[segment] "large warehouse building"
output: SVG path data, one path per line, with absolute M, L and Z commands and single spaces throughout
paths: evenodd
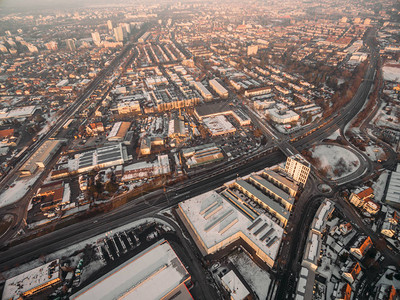
M 106 146 L 98 148 L 94 150 L 82 153 L 76 154 L 74 159 L 68 161 L 68 168 L 70 172 L 76 171 L 80 173 L 88 172 L 96 168 L 100 169 L 123 164 L 123 163 L 129 159 L 126 148 L 120 143 L 119 144 Z
M 219 194 L 215 191 L 208 192 L 180 203 L 177 210 L 178 214 L 196 243 L 201 252 L 204 256 L 218 251 L 241 239 L 254 250 L 256 254 L 272 268 L 275 264 L 282 239 L 284 229 L 274 222 L 271 218 L 264 214 L 260 214 L 256 212 L 242 202 L 226 189 L 226 194 Z
M 22 176 L 28 176 L 33 174 L 39 168 L 44 168 L 47 164 L 53 157 L 55 153 L 59 150 L 62 144 L 63 140 L 46 140 L 39 148 L 23 165 L 19 170 Z
M 141 299 L 180 300 L 189 300 L 193 299 L 185 284 L 192 278 L 167 241 L 161 239 L 161 242 L 155 244 L 137 255 L 103 276 L 77 293 L 71 296 L 70 299 L 83 300 L 88 300 L 101 299 L 105 300 L 118 299 Z

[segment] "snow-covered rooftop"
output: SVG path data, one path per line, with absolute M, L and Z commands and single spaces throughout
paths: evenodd
M 233 270 L 231 270 L 221 278 L 226 287 L 230 290 L 231 294 L 231 299 L 236 300 L 241 300 L 248 296 L 249 295 L 249 291 L 247 289 L 241 281 L 236 275 Z
M 319 232 L 321 232 L 323 226 L 325 222 L 327 217 L 331 211 L 332 207 L 333 207 L 333 203 L 327 200 L 325 200 L 325 201 L 319 209 L 314 219 L 314 224 L 313 229 Z
M 236 128 L 230 123 L 224 115 L 217 115 L 219 116 L 215 116 L 204 118 L 203 121 L 207 127 L 210 131 L 212 135 L 220 135 L 228 133 L 235 132 Z
M 23 294 L 27 292 L 35 289 L 40 286 L 52 283 L 60 280 L 59 263 L 57 259 L 46 264 L 33 269 L 18 275 L 7 280 L 4 287 L 2 298 L 3 300 L 8 299 L 18 299 Z
M 266 215 L 262 214 L 253 221 L 247 217 L 235 206 L 215 191 L 211 191 L 185 201 L 179 204 L 181 210 L 204 245 L 209 249 L 222 244 L 226 245 L 235 240 L 240 236 L 247 239 L 257 247 L 257 252 L 262 252 L 272 260 L 276 260 L 283 234 L 283 229 Z
M 69 299 L 90 299 L 88 300 L 99 299 L 101 294 L 101 299 L 161 299 L 178 286 L 190 278 L 189 274 L 167 241 L 163 240 L 159 243 L 154 245 L 121 265 L 74 295 Z
M 398 205 L 400 204 L 400 173 L 399 168 L 400 164 L 399 164 L 396 172 L 392 172 L 389 183 L 386 196 L 386 201 L 388 201 L 393 204 Z

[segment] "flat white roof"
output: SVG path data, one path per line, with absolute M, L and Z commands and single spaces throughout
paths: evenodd
M 224 115 L 216 115 L 218 116 L 207 117 L 203 119 L 203 121 L 207 127 L 211 132 L 214 135 L 228 133 L 237 131 L 236 130 L 236 129 L 227 119 Z
M 321 231 L 322 227 L 323 226 L 326 219 L 328 213 L 333 205 L 332 202 L 326 200 L 323 204 L 323 206 L 319 209 L 319 213 L 316 215 L 315 220 L 314 228 L 319 231 Z
M 208 249 L 228 239 L 241 231 L 248 238 L 264 253 L 273 260 L 276 259 L 283 235 L 283 229 L 270 218 L 263 214 L 253 221 L 248 218 L 236 207 L 215 191 L 208 192 L 187 200 L 179 204 L 181 209 L 195 230 L 198 236 Z
M 7 280 L 4 287 L 2 298 L 3 300 L 10 299 L 19 299 L 20 295 L 39 286 L 47 283 L 55 279 L 59 278 L 59 262 L 57 259 L 46 264 L 33 269 L 18 275 Z M 52 272 L 49 272 L 49 267 L 54 263 L 54 268 Z
M 249 295 L 249 291 L 247 289 L 241 281 L 236 275 L 233 270 L 231 270 L 221 278 L 223 282 L 229 289 L 231 293 L 231 298 L 234 300 L 241 300 L 245 298 L 245 297 Z
M 386 196 L 386 201 L 389 201 L 395 203 L 399 203 L 400 205 L 400 172 L 398 171 L 394 172 L 392 172 Z
M 144 251 L 118 267 L 74 295 L 70 298 L 82 300 L 86 299 L 91 300 L 100 298 L 104 300 L 109 299 L 160 299 L 169 293 L 183 282 L 190 276 L 185 268 L 167 241 L 163 240 L 161 242 Z
M 310 241 L 311 243 L 308 252 L 307 259 L 314 262 L 316 257 L 319 246 L 319 237 L 316 233 L 312 233 Z

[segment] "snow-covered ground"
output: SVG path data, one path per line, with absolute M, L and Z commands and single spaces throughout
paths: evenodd
M 375 146 L 367 146 L 365 152 L 370 159 L 374 161 L 378 161 L 378 160 L 382 159 L 385 154 L 385 153 L 382 148 Z
M 16 202 L 22 198 L 28 191 L 29 190 L 31 185 L 33 185 L 38 178 L 41 174 L 41 172 L 38 173 L 38 174 L 33 177 L 30 177 L 24 178 L 14 182 L 15 185 L 6 190 L 2 193 L 0 195 L 0 208 L 11 204 Z
M 340 136 L 340 130 L 338 130 L 340 129 L 336 130 L 333 134 L 328 137 L 328 139 L 335 140 Z
M 390 172 L 386 170 L 382 172 L 377 181 L 372 185 L 372 187 L 374 190 L 375 199 L 379 201 L 382 201 L 385 188 L 389 173 Z
M 311 150 L 313 158 L 319 159 L 320 163 L 319 168 L 327 171 L 327 177 L 335 180 L 349 175 L 358 169 L 360 163 L 358 157 L 352 152 L 343 147 L 330 145 L 320 145 L 312 148 Z
M 269 287 L 271 283 L 270 275 L 255 264 L 247 254 L 243 252 L 236 254 L 232 255 L 229 259 L 235 266 L 246 281 L 252 288 L 254 292 L 258 295 L 259 299 L 266 299 L 268 292 Z

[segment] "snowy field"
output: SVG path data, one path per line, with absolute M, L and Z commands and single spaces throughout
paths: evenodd
M 389 81 L 400 82 L 400 64 L 397 68 L 397 66 L 384 66 L 383 69 L 383 74 L 384 80 Z
M 16 202 L 22 198 L 29 191 L 31 184 L 32 186 L 41 174 L 41 172 L 39 172 L 36 176 L 23 179 L 13 182 L 16 184 L 15 185 L 9 188 L 0 194 L 0 208 L 11 204 Z
M 243 277 L 246 281 L 252 288 L 254 292 L 258 295 L 259 299 L 266 299 L 268 292 L 269 287 L 271 283 L 270 275 L 268 273 L 257 266 L 246 253 L 242 252 L 237 254 L 232 255 L 229 259 L 238 270 Z
M 326 176 L 334 180 L 345 177 L 357 170 L 360 163 L 356 155 L 352 152 L 342 147 L 330 145 L 321 145 L 311 148 L 312 157 L 318 159 L 320 162 L 319 170 L 326 170 Z

